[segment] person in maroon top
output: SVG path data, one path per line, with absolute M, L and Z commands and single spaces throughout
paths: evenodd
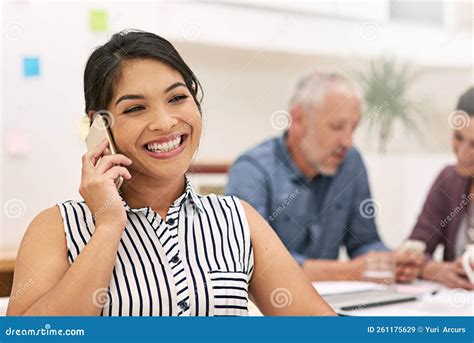
M 429 258 L 421 271 L 421 277 L 443 283 L 449 287 L 473 290 L 474 285 L 469 282 L 463 269 L 460 258 L 467 244 L 474 244 L 474 191 L 474 185 L 472 181 L 474 176 L 474 87 L 470 87 L 459 99 L 456 111 L 450 114 L 449 123 L 452 129 L 452 146 L 457 159 L 456 165 L 445 167 L 437 177 L 429 192 L 420 215 L 410 237 L 411 240 L 419 240 L 426 243 L 426 252 Z M 443 262 L 437 262 L 431 259 L 433 252 L 439 244 L 444 245 L 444 255 Z

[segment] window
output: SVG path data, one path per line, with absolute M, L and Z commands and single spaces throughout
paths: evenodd
M 397 20 L 410 21 L 412 22 L 429 24 L 439 26 L 444 26 L 444 5 L 443 1 L 415 1 L 411 2 L 400 0 L 390 0 L 390 20 Z

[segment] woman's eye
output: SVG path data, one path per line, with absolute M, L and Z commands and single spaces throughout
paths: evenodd
M 175 97 L 171 98 L 169 102 L 171 103 L 175 103 L 185 99 L 189 97 L 186 95 L 179 95 L 177 96 L 173 96 Z
M 143 106 L 135 106 L 131 108 L 124 111 L 124 114 L 136 112 L 144 108 Z

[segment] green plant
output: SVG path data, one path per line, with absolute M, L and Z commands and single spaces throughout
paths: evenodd
M 387 144 L 392 135 L 395 122 L 399 121 L 409 133 L 420 132 L 414 119 L 414 115 L 418 114 L 417 105 L 411 99 L 409 94 L 412 84 L 419 78 L 420 74 L 412 69 L 408 64 L 397 63 L 394 59 L 384 59 L 371 62 L 368 72 L 358 74 L 364 94 L 366 109 L 363 122 L 367 123 L 369 135 L 373 130 L 377 131 L 379 141 L 378 150 L 380 152 L 385 153 Z

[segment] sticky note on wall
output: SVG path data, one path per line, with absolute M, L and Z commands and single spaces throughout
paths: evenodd
M 25 77 L 36 77 L 40 75 L 40 61 L 38 57 L 24 57 L 23 62 L 23 73 Z
M 6 132 L 5 143 L 5 148 L 8 155 L 15 157 L 26 156 L 31 150 L 31 144 L 29 135 L 26 131 L 22 129 L 17 128 Z
M 108 27 L 108 16 L 106 11 L 104 10 L 98 9 L 94 9 L 89 11 L 89 23 L 91 31 L 96 32 L 103 32 L 107 31 Z

